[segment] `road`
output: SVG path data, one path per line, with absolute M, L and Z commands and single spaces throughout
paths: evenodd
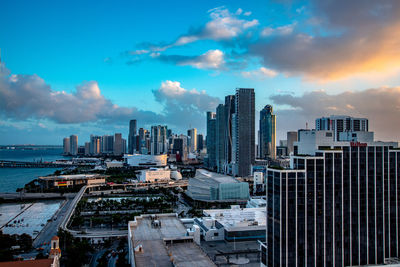
M 73 201 L 73 196 L 69 195 L 63 203 L 59 210 L 58 210 L 52 218 L 57 218 L 55 219 L 50 222 L 49 221 L 36 238 L 33 243 L 34 248 L 44 247 L 44 253 L 48 253 L 50 249 L 50 242 L 52 237 L 56 235 L 57 235 L 58 229 L 67 213 L 67 212 L 71 205 Z M 43 245 L 43 243 L 47 243 L 47 245 Z

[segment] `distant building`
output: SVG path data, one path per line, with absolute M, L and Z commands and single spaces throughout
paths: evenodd
M 265 159 L 269 158 L 274 159 L 276 158 L 276 117 L 273 113 L 273 107 L 270 105 L 266 105 L 260 112 L 259 141 L 258 146 L 259 144 L 259 154 L 260 158 Z
M 206 164 L 209 169 L 214 170 L 216 167 L 216 113 L 212 112 L 207 112 L 207 135 L 206 139 L 207 153 L 207 164 Z
M 85 142 L 85 146 L 84 155 L 90 155 L 90 142 Z
M 63 153 L 66 155 L 70 154 L 70 138 L 67 137 L 63 139 Z
M 190 141 L 188 145 L 189 149 L 189 153 L 193 153 L 197 152 L 197 145 L 198 147 L 197 140 L 197 129 L 195 128 L 188 130 L 188 136 Z
M 78 151 L 78 136 L 76 135 L 71 135 L 69 139 L 70 139 L 70 154 L 73 155 L 77 155 Z
M 236 90 L 235 103 L 235 113 L 233 117 L 233 147 L 232 152 L 234 156 L 232 157 L 233 165 L 233 174 L 236 176 L 246 177 L 251 175 L 251 167 L 255 160 L 255 96 L 254 89 L 240 88 Z
M 167 126 L 157 125 L 159 126 L 152 126 L 151 129 L 151 154 L 154 155 L 166 154 L 168 152 L 167 133 Z
M 102 137 L 100 136 L 91 135 L 90 138 L 90 154 L 93 155 L 99 155 L 101 151 L 101 143 Z
M 77 186 L 88 185 L 94 185 L 105 184 L 105 176 L 97 174 L 81 174 L 77 175 L 65 175 L 51 176 L 47 176 L 39 177 L 38 180 L 42 187 L 47 189 L 52 188 L 68 188 Z
M 287 151 L 288 155 L 289 155 L 294 152 L 294 142 L 298 141 L 298 135 L 297 131 L 288 131 L 287 134 Z
M 112 135 L 105 135 L 101 137 L 101 153 L 104 154 L 108 155 L 113 154 L 114 148 L 114 136 Z
M 152 155 L 136 154 L 130 155 L 126 154 L 128 155 L 124 155 L 125 163 L 130 166 L 135 167 L 159 167 L 166 166 L 167 164 L 167 158 L 168 158 L 167 154 L 157 155 Z
M 225 168 L 224 169 L 225 163 L 225 144 L 226 146 L 225 137 L 225 131 L 226 123 L 225 108 L 223 104 L 219 104 L 216 110 L 216 158 L 217 172 L 223 173 Z
M 349 116 L 341 116 L 333 115 L 329 117 L 325 117 L 317 118 L 315 122 L 315 129 L 318 131 L 322 130 L 326 130 L 333 131 L 334 135 L 334 141 L 340 141 L 340 133 L 342 132 L 353 131 L 351 132 L 363 131 L 368 132 L 369 128 L 368 119 L 364 118 L 356 118 Z
M 129 126 L 128 143 L 128 152 L 129 154 L 133 154 L 137 149 L 135 143 L 136 145 L 135 138 L 137 134 L 137 121 L 135 120 L 130 120 Z
M 120 133 L 116 133 L 114 139 L 114 155 L 121 155 L 125 153 L 126 151 L 126 140 L 122 138 L 122 134 Z
M 167 169 L 163 169 L 149 168 L 151 169 L 141 170 L 138 180 L 141 182 L 156 182 L 167 181 L 171 179 L 171 170 Z
M 249 197 L 249 187 L 248 183 L 244 182 L 240 182 L 233 177 L 212 172 L 207 171 L 202 169 L 197 169 L 196 174 L 194 178 L 190 178 L 188 186 L 187 195 L 194 200 L 198 200 L 207 202 L 230 201 L 236 201 L 241 200 L 246 202 Z
M 204 146 L 204 138 L 202 134 L 198 134 L 197 137 L 197 150 L 199 151 L 203 150 Z

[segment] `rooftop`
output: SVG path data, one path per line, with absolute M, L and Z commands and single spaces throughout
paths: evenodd
M 66 180 L 76 180 L 87 179 L 91 179 L 104 178 L 104 176 L 99 174 L 79 174 L 75 175 L 67 175 L 49 176 L 45 176 L 39 177 L 39 179 L 50 180 L 61 180 L 59 179 Z
M 18 261 L 0 262 L 0 267 L 50 267 L 52 264 L 54 260 L 52 259 L 40 259 L 38 260 L 34 260 Z
M 226 230 L 242 230 L 252 228 L 258 228 L 256 227 L 265 228 L 266 226 L 266 211 L 265 207 L 261 208 L 241 208 L 238 206 L 232 206 L 232 209 L 219 209 L 203 210 L 203 214 L 212 218 L 216 220 L 223 225 Z
M 226 183 L 238 183 L 238 182 L 234 177 L 217 173 L 208 171 L 203 169 L 198 169 L 196 172 L 195 178 L 200 179 L 212 179 L 216 182 L 221 184 Z
M 136 266 L 172 266 L 172 261 L 177 266 L 215 266 L 211 260 L 202 251 L 197 244 L 193 243 L 193 238 L 186 235 L 186 229 L 182 222 L 177 218 L 176 214 L 162 214 L 158 215 L 144 215 L 135 217 L 135 221 L 129 223 L 130 230 L 132 233 L 132 243 L 134 247 L 142 246 L 142 251 L 135 251 L 134 254 Z M 153 222 L 159 222 L 160 227 L 155 227 Z

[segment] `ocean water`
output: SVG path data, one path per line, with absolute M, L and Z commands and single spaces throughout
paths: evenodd
M 15 192 L 17 188 L 21 188 L 27 183 L 40 176 L 48 175 L 54 173 L 58 168 L 0 168 L 0 192 Z M 62 149 L 53 149 L 31 150 L 10 150 L 0 149 L 0 160 L 25 161 L 53 161 L 59 159 L 67 159 L 67 157 L 62 156 Z

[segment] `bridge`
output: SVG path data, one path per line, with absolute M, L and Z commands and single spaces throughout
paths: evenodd
M 63 168 L 67 167 L 84 166 L 88 166 L 88 164 L 76 163 L 70 164 L 72 163 L 54 162 L 36 162 L 16 161 L 0 160 L 0 168 Z

